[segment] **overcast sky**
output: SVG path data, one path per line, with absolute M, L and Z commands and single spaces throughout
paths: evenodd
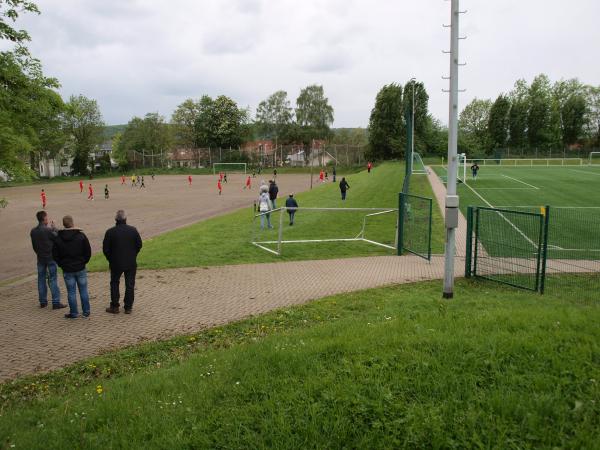
M 185 99 L 224 94 L 233 98 L 242 107 L 250 106 L 253 115 L 259 102 L 278 90 L 286 90 L 293 105 L 301 88 L 311 84 L 322 84 L 335 112 L 335 127 L 366 127 L 376 94 L 385 83 L 398 82 L 403 84 L 412 77 L 424 81 L 430 96 L 430 112 L 446 124 L 448 115 L 447 82 L 440 78 L 448 72 L 449 60 L 442 50 L 449 48 L 449 33 L 441 24 L 449 23 L 450 3 L 442 0 L 170 0 L 36 0 L 42 15 L 26 15 L 16 23 L 31 33 L 31 52 L 42 61 L 46 75 L 57 77 L 62 84 L 61 95 L 81 94 L 97 100 L 107 124 L 126 123 L 134 116 L 156 111 L 169 119 L 175 107 Z M 552 80 L 576 77 L 588 84 L 600 85 L 600 62 L 598 58 L 600 5 L 599 0 L 502 0 L 463 0 L 460 7 L 469 11 L 461 17 L 461 33 L 468 37 L 461 44 L 460 55 L 468 65 L 460 70 L 460 86 L 468 90 L 460 98 L 461 109 L 473 98 L 495 98 L 499 92 L 508 92 L 517 78 L 531 79 L 540 72 L 547 73 Z

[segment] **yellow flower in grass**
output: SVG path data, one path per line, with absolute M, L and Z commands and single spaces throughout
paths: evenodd
M 97 385 L 96 390 L 96 391 L 98 394 L 102 394 L 103 390 L 102 386 L 101 385 Z

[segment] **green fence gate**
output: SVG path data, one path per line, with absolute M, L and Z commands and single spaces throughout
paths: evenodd
M 410 194 L 399 193 L 398 253 L 399 255 L 406 251 L 431 261 L 432 212 L 433 199 Z

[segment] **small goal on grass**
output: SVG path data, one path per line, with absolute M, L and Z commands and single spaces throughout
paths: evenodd
M 246 174 L 247 167 L 247 163 L 213 163 L 213 175 L 219 172 L 236 173 L 241 173 Z
M 304 245 L 328 243 L 349 243 L 358 242 L 393 250 L 397 250 L 397 232 L 398 208 L 316 208 L 308 207 L 290 208 L 295 214 L 294 225 L 289 224 L 288 208 L 283 207 L 262 213 L 258 212 L 254 214 L 252 244 L 261 249 L 273 254 L 280 256 L 284 245 Z M 267 217 L 272 227 L 268 229 L 267 222 Z
M 589 157 L 589 165 L 596 166 L 600 165 L 600 152 L 590 152 Z

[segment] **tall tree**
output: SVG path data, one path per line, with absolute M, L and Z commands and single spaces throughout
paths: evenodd
M 468 153 L 483 154 L 490 154 L 490 137 L 488 131 L 488 127 L 490 112 L 492 104 L 491 100 L 484 100 L 475 98 L 464 108 L 459 117 L 459 131 L 463 143 Z
M 259 128 L 260 133 L 265 137 L 274 138 L 280 141 L 288 135 L 293 116 L 293 111 L 290 102 L 287 97 L 287 92 L 280 90 L 271 95 L 268 99 L 261 101 L 258 106 L 256 114 L 256 122 Z
M 200 102 L 192 99 L 187 99 L 178 106 L 172 115 L 171 122 L 174 126 L 174 137 L 176 145 L 186 148 L 192 148 L 197 147 L 195 125 L 200 113 Z
M 203 96 L 198 104 L 199 108 L 199 113 L 195 125 L 197 143 L 201 146 L 226 148 L 229 147 L 238 147 L 246 139 L 248 132 L 248 128 L 249 114 L 247 110 L 238 108 L 236 102 L 229 97 L 221 95 L 214 100 L 208 96 Z
M 84 174 L 88 172 L 88 166 L 90 163 L 90 153 L 103 141 L 103 130 L 105 125 L 103 121 L 101 113 L 96 100 L 90 99 L 82 95 L 71 96 L 66 105 L 66 111 L 64 117 L 64 129 L 72 139 L 72 148 L 73 164 L 72 168 L 75 173 Z
M 429 96 L 425 88 L 424 83 L 416 81 L 410 81 L 404 85 L 404 92 L 403 103 L 405 111 L 412 110 L 413 95 L 414 93 L 414 106 L 415 136 L 417 140 L 422 136 L 427 125 L 428 113 L 428 104 Z
M 330 127 L 333 123 L 334 119 L 334 111 L 324 94 L 323 86 L 319 85 L 311 85 L 302 89 L 296 101 L 296 107 L 295 112 L 297 124 L 304 130 L 305 136 L 311 139 L 327 139 L 330 135 Z
M 586 113 L 584 119 L 584 126 L 587 139 L 590 141 L 591 145 L 596 147 L 600 146 L 600 86 L 586 86 L 585 90 L 586 102 Z
M 148 155 L 154 155 L 153 161 L 157 162 L 156 155 L 165 154 L 172 147 L 173 143 L 172 130 L 163 117 L 156 113 L 148 113 L 143 118 L 135 117 L 131 119 L 122 135 L 119 139 L 118 144 L 117 160 L 122 161 L 123 157 L 130 158 L 133 152 Z M 139 157 L 135 156 L 136 160 Z M 132 161 L 129 158 L 128 162 Z
M 545 74 L 539 74 L 533 81 L 529 89 L 528 101 L 529 105 L 527 127 L 527 131 L 529 146 L 533 149 L 546 149 L 550 147 L 553 140 L 553 131 L 552 102 L 550 81 Z
M 405 140 L 404 108 L 402 100 L 402 86 L 396 83 L 392 83 L 383 87 L 378 93 L 375 100 L 375 104 L 371 112 L 369 123 L 369 156 L 374 159 L 384 159 L 399 158 L 403 156 L 404 152 L 403 144 Z
M 494 149 L 499 148 L 504 148 L 508 141 L 510 121 L 509 118 L 511 106 L 509 98 L 502 94 L 497 97 L 490 109 L 488 125 L 488 130 L 492 145 Z

